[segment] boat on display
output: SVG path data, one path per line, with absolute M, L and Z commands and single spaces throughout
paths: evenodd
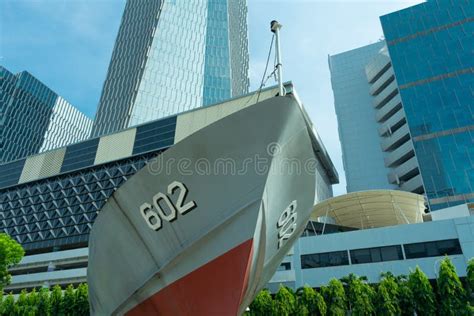
M 167 315 L 240 315 L 270 279 L 296 239 L 300 236 L 310 216 L 315 196 L 315 173 L 305 171 L 305 164 L 315 160 L 317 141 L 310 121 L 296 95 L 290 93 L 285 96 L 277 96 L 249 105 L 194 132 L 160 154 L 134 175 L 109 198 L 96 219 L 89 240 L 89 257 L 88 278 L 91 312 L 96 315 L 115 314 L 138 315 L 160 314 Z M 205 107 L 192 112 L 206 111 Z
M 178 126 L 185 126 L 186 132 L 175 137 L 173 146 L 161 153 L 135 174 L 110 197 L 100 212 L 93 226 L 89 239 L 89 255 L 88 278 L 91 313 L 97 315 L 241 315 L 260 290 L 266 285 L 297 238 L 301 235 L 311 215 L 315 194 L 316 174 L 313 169 L 319 157 L 327 155 L 298 97 L 290 84 L 283 86 L 280 59 L 279 30 L 282 26 L 276 21 L 271 21 L 271 30 L 275 35 L 278 83 L 278 91 L 267 90 L 259 103 L 262 91 L 217 105 L 202 108 L 178 116 Z

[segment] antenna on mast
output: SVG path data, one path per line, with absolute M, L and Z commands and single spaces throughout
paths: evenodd
M 285 96 L 285 90 L 283 85 L 282 74 L 281 54 L 280 50 L 280 46 L 279 31 L 282 27 L 282 26 L 278 21 L 274 20 L 272 21 L 271 22 L 271 32 L 275 33 L 276 43 L 276 54 L 277 64 L 275 65 L 277 72 L 278 79 L 279 93 L 280 96 Z

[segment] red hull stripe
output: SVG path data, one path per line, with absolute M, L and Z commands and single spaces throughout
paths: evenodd
M 195 270 L 161 290 L 127 312 L 126 316 L 151 315 L 191 315 L 195 316 L 204 315 L 237 315 L 242 298 L 247 286 L 253 248 L 253 240 L 250 239 Z

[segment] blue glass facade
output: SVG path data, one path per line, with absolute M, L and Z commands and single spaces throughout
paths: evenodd
M 1 85 L 0 90 L 0 164 L 34 154 L 46 150 L 65 145 L 72 142 L 84 139 L 89 135 L 92 121 L 72 106 L 32 75 L 25 71 L 15 74 L 0 66 Z
M 427 196 L 432 210 L 474 201 L 474 32 L 474 7 L 469 0 L 450 1 L 444 0 L 434 0 L 380 17 L 401 96 Z
M 231 92 L 229 44 L 229 21 L 227 11 L 227 2 L 218 0 L 208 0 L 208 20 L 206 34 L 206 45 L 204 71 L 203 105 L 206 105 L 230 98 Z
M 151 0 L 137 1 L 128 0 L 126 5 L 101 97 L 92 132 L 92 136 L 99 136 L 157 119 L 247 93 L 249 84 L 247 76 L 248 68 L 247 11 L 246 0 L 218 0 L 160 1 Z
M 17 75 L 11 73 L 3 67 L 0 67 L 2 82 L 2 88 L 0 108 L 0 163 L 13 160 L 33 154 L 38 152 L 42 144 L 53 110 L 57 95 L 52 91 L 27 72 L 22 72 Z

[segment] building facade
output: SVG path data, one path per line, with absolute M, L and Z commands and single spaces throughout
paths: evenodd
M 370 85 L 366 76 L 365 66 L 375 58 L 386 43 L 381 41 L 373 44 L 327 57 L 331 74 L 331 81 L 334 97 L 335 109 L 338 121 L 338 131 L 343 154 L 343 164 L 346 176 L 347 192 L 376 189 L 393 189 L 397 186 L 387 182 L 387 174 L 391 171 L 384 163 L 385 156 L 380 147 L 380 138 L 378 134 L 379 125 L 374 118 L 374 98 L 370 93 Z
M 474 127 L 473 92 L 473 69 L 472 46 L 474 42 L 472 33 L 474 10 L 469 1 L 438 1 L 434 0 L 380 17 L 386 41 L 330 57 L 330 66 L 347 182 L 348 192 L 378 188 L 393 188 L 427 195 L 430 209 L 435 210 L 474 201 L 474 139 L 472 133 Z M 369 85 L 363 86 L 362 67 Z M 370 52 L 372 56 L 363 60 L 355 55 L 363 56 Z M 355 77 L 356 68 L 359 72 L 359 78 Z M 361 118 L 365 110 L 367 115 Z
M 26 71 L 21 72 L 15 75 L 0 65 L 0 70 L 2 79 L 0 111 L 0 163 L 11 161 L 51 149 L 86 139 L 89 135 L 92 127 L 92 120 L 79 111 L 64 99 Z
M 226 99 L 247 93 L 249 84 L 248 73 L 247 9 L 245 0 L 232 1 L 228 0 L 156 1 L 127 1 L 100 100 L 91 136 L 99 136 L 201 106 L 219 102 Z
M 474 257 L 474 215 L 474 206 L 465 204 L 431 213 L 431 219 L 425 216 L 425 222 L 407 223 L 383 227 L 354 229 L 338 225 L 333 225 L 314 222 L 309 224 L 305 233 L 295 244 L 292 251 L 283 261 L 277 272 L 267 286 L 273 292 L 277 292 L 281 283 L 295 289 L 307 285 L 316 288 L 326 285 L 333 278 L 341 278 L 353 273 L 359 276 L 366 276 L 369 283 L 376 283 L 380 281 L 381 273 L 390 272 L 396 276 L 407 275 L 418 266 L 422 269 L 429 279 L 436 279 L 440 263 L 447 254 L 453 263 L 459 276 L 465 278 L 468 261 Z M 373 214 L 364 211 L 364 216 L 373 218 Z
M 369 94 L 374 98 L 372 104 L 375 114 L 375 120 L 378 124 L 377 135 L 379 138 L 379 150 L 383 151 L 384 159 L 384 166 L 389 169 L 385 179 L 391 185 L 401 190 L 420 194 L 424 193 L 424 189 L 411 137 L 402 104 L 398 86 L 389 54 L 385 45 L 370 62 L 365 66 L 366 76 L 370 86 Z
M 433 0 L 380 17 L 405 113 L 430 207 L 433 210 L 474 201 L 474 105 L 473 101 L 474 81 L 474 60 L 473 56 L 474 40 L 474 6 L 470 0 L 452 1 Z

